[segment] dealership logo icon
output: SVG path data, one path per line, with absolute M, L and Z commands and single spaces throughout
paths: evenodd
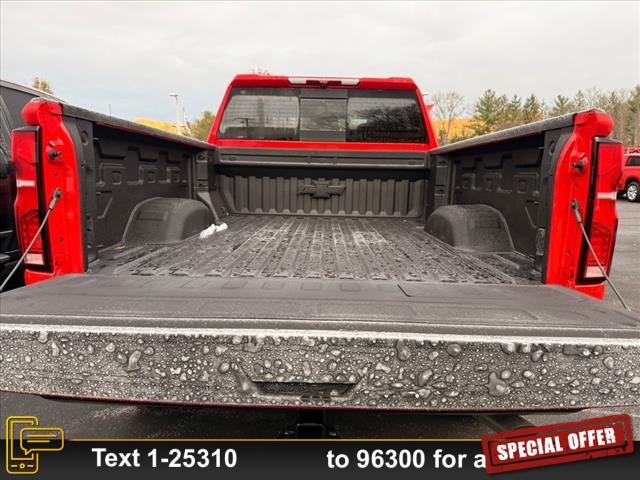
M 33 416 L 7 416 L 5 433 L 6 439 L 6 471 L 13 475 L 23 475 L 36 474 L 39 470 L 39 456 L 41 452 L 52 452 L 61 451 L 64 447 L 64 433 L 62 428 L 54 427 L 40 427 L 38 418 Z

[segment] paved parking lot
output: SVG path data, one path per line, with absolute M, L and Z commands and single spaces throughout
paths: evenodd
M 63 426 L 69 438 L 126 438 L 179 437 L 200 438 L 209 437 L 226 438 L 275 437 L 296 419 L 296 412 L 287 410 L 243 408 L 223 409 L 108 404 L 104 403 L 66 402 L 47 400 L 37 397 L 12 394 L 0 394 L 0 410 L 2 416 L 23 414 L 37 415 L 45 425 Z M 487 427 L 468 416 L 357 412 L 336 412 L 336 424 L 339 435 L 344 438 L 475 438 L 489 431 Z M 633 309 L 640 312 L 640 205 L 619 201 L 620 226 L 612 277 L 619 290 Z M 618 410 L 593 409 L 566 415 L 536 415 L 528 417 L 533 423 L 543 424 L 622 412 Z M 636 439 L 640 441 L 640 407 L 626 409 L 633 419 Z M 608 294 L 606 301 L 615 304 L 618 299 Z
M 640 203 L 631 203 L 624 200 L 618 200 L 617 205 L 620 221 L 620 225 L 618 230 L 616 248 L 611 278 L 628 305 L 636 312 L 640 312 Z M 568 421 L 580 419 L 587 417 L 606 415 L 617 413 L 629 413 L 633 419 L 635 440 L 640 440 L 640 407 L 628 408 L 625 412 L 602 409 L 586 410 L 566 417 Z M 550 423 L 554 421 L 553 416 L 531 416 L 530 420 L 535 423 Z M 620 306 L 619 302 L 613 293 L 609 290 L 605 300 L 613 305 Z

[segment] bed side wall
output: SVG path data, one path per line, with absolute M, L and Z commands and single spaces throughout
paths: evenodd
M 192 166 L 199 150 L 189 146 L 139 133 L 116 128 L 79 118 L 67 117 L 64 122 L 74 140 L 79 165 L 83 203 L 85 252 L 88 262 L 97 259 L 99 249 L 118 243 L 122 239 L 129 217 L 137 204 L 152 197 L 193 198 Z
M 499 211 L 505 218 L 512 238 L 515 250 L 534 258 L 537 269 L 542 269 L 544 259 L 550 207 L 550 194 L 553 187 L 552 176 L 554 159 L 571 129 L 555 129 L 523 137 L 508 139 L 485 145 L 475 146 L 457 151 L 431 155 L 429 161 L 432 166 L 434 180 L 427 194 L 427 217 L 437 207 L 450 204 L 465 205 L 479 204 L 488 205 Z

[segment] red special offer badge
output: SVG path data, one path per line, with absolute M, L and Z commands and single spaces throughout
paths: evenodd
M 584 460 L 633 452 L 633 438 L 630 419 L 627 414 L 588 419 L 584 421 L 523 428 L 497 434 L 482 436 L 483 451 L 486 458 L 486 469 L 488 473 L 497 473 L 569 462 Z

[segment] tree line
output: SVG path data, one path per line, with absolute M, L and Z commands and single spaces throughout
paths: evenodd
M 195 119 L 191 121 L 188 121 L 184 133 L 187 135 L 200 140 L 206 141 L 211 127 L 215 118 L 215 114 L 211 111 L 205 110 Z M 46 79 L 39 77 L 34 77 L 31 82 L 32 87 L 50 94 L 54 94 L 51 84 Z M 175 124 L 173 124 L 173 130 L 175 133 Z
M 627 145 L 640 145 L 640 84 L 631 89 L 622 89 L 606 91 L 596 88 L 580 90 L 572 97 L 558 95 L 548 104 L 534 94 L 524 98 L 516 95 L 510 97 L 490 89 L 485 91 L 469 108 L 463 96 L 454 91 L 437 92 L 433 98 L 432 116 L 437 120 L 437 133 L 440 144 L 444 144 L 532 122 L 573 112 L 594 108 L 603 109 L 613 118 L 614 126 L 612 136 Z M 464 125 L 460 126 L 460 118 L 466 118 Z
M 591 108 L 602 109 L 612 116 L 614 123 L 613 138 L 621 141 L 626 145 L 640 145 L 640 84 L 633 88 L 606 91 L 596 88 L 579 90 L 572 98 L 559 94 L 549 104 L 532 93 L 525 98 L 515 95 L 510 97 L 488 89 L 469 107 L 462 95 L 454 91 L 437 92 L 433 97 L 434 104 L 431 113 L 436 122 L 437 137 L 441 145 L 488 133 L 544 119 Z M 196 119 L 188 122 L 187 135 L 205 141 L 216 115 L 211 111 L 205 110 Z M 49 93 L 53 93 L 51 86 L 45 79 L 37 77 L 33 79 L 32 86 Z

